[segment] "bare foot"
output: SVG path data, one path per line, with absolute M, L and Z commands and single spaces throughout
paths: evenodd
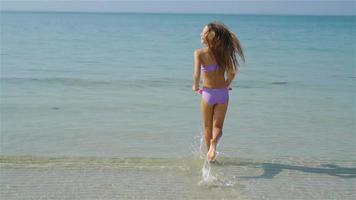
M 216 142 L 212 140 L 211 139 L 210 144 L 211 142 L 209 150 L 207 154 L 207 158 L 209 162 L 213 162 L 215 161 L 216 153 Z

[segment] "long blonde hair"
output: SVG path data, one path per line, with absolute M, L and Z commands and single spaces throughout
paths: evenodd
M 237 73 L 239 70 L 240 64 L 237 59 L 236 54 L 238 54 L 241 59 L 245 62 L 245 58 L 243 50 L 239 40 L 235 34 L 229 30 L 225 24 L 221 22 L 215 21 L 208 24 L 207 25 L 208 28 L 205 40 L 209 48 L 212 52 L 216 60 L 217 64 L 227 71 L 229 73 Z

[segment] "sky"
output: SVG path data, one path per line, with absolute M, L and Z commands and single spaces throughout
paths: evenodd
M 71 0 L 10 0 L 0 0 L 0 11 L 62 11 L 73 12 L 77 11 L 82 12 L 115 12 L 154 13 L 208 13 L 231 14 L 269 14 L 308 15 L 356 15 L 356 0 L 268 0 L 158 0 Z

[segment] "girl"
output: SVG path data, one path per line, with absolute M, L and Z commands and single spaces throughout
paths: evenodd
M 194 83 L 192 87 L 192 91 L 199 91 L 202 95 L 201 106 L 204 128 L 204 132 L 206 147 L 206 154 L 208 162 L 214 162 L 216 155 L 216 146 L 222 134 L 222 130 L 225 116 L 227 110 L 229 97 L 228 91 L 232 82 L 239 70 L 239 63 L 236 58 L 236 52 L 245 63 L 244 53 L 241 46 L 239 40 L 234 33 L 229 30 L 222 22 L 213 22 L 205 25 L 201 33 L 201 43 L 207 47 L 194 50 Z M 203 86 L 202 90 L 199 90 L 200 75 L 202 72 Z

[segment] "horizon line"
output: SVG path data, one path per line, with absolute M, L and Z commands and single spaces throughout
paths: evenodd
M 114 12 L 108 11 L 110 12 L 100 11 L 49 11 L 29 10 L 0 10 L 0 14 L 2 12 L 19 12 L 46 13 L 76 13 L 91 14 L 89 13 L 98 14 L 177 14 L 175 15 L 180 14 L 185 15 L 183 14 L 198 15 L 251 15 L 272 16 L 336 16 L 355 17 L 356 15 L 356 14 L 352 15 L 344 14 L 346 15 L 340 14 L 305 14 L 279 13 L 266 13 L 262 14 L 254 13 L 202 13 L 182 12 L 119 12 L 121 11 Z

